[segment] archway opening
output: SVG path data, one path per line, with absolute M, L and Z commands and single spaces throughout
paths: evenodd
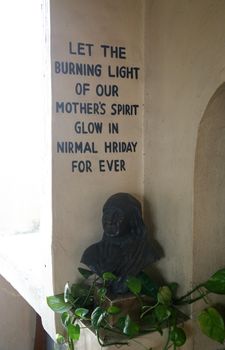
M 195 283 L 207 277 L 217 269 L 222 268 L 225 262 L 224 258 L 225 240 L 225 82 L 215 93 L 210 100 L 202 118 L 199 128 L 195 162 L 194 195 L 194 254 L 193 258 L 194 274 L 194 281 Z

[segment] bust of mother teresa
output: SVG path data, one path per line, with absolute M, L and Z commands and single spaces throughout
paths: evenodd
M 131 195 L 127 193 L 118 193 L 111 196 L 106 202 L 103 207 L 102 226 L 103 224 L 103 235 L 102 240 L 88 247 L 82 255 L 81 262 L 90 268 L 90 270 L 100 276 L 105 272 L 111 272 L 117 276 L 118 280 L 112 283 L 111 289 L 115 293 L 124 293 L 126 289 L 124 282 L 128 276 L 136 276 L 143 269 L 160 258 L 159 254 L 154 246 L 147 239 L 146 229 L 142 217 L 141 205 L 139 201 Z

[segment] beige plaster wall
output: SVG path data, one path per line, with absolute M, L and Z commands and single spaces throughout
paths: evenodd
M 89 0 L 64 1 L 52 0 L 50 9 L 51 25 L 52 95 L 52 150 L 53 234 L 52 245 L 55 292 L 61 292 L 66 280 L 75 281 L 76 271 L 83 250 L 92 243 L 101 238 L 101 211 L 103 203 L 111 194 L 121 191 L 131 192 L 138 197 L 142 198 L 144 178 L 145 217 L 155 237 L 164 249 L 165 256 L 156 265 L 156 270 L 170 281 L 176 280 L 182 285 L 181 292 L 190 288 L 192 283 L 203 277 L 204 263 L 198 264 L 194 257 L 200 238 L 197 232 L 193 233 L 194 191 L 194 178 L 196 149 L 199 125 L 210 98 L 225 79 L 225 2 L 205 0 L 194 1 L 164 0 L 135 1 Z M 124 117 L 118 117 L 119 134 L 109 135 L 105 128 L 102 134 L 85 135 L 85 140 L 94 143 L 98 150 L 98 154 L 58 154 L 56 148 L 57 141 L 75 141 L 84 140 L 84 135 L 74 134 L 74 124 L 77 120 L 84 121 L 102 121 L 106 126 L 108 122 L 115 122 L 108 112 L 101 117 L 95 115 L 87 116 L 79 114 L 55 113 L 56 100 L 88 102 L 123 103 L 136 103 L 140 105 L 137 117 L 128 120 Z M 55 60 L 100 64 L 104 67 L 108 64 L 114 66 L 119 65 L 136 66 L 140 67 L 140 75 L 138 80 L 110 79 L 104 71 L 102 79 L 105 84 L 116 84 L 119 89 L 119 96 L 98 98 L 93 90 L 100 80 L 89 77 L 84 78 L 54 73 Z M 125 159 L 127 168 L 126 172 L 98 172 L 98 160 L 108 158 L 101 147 L 106 139 L 113 141 L 128 140 L 138 140 L 137 152 L 130 154 L 111 154 L 109 159 Z M 111 58 L 105 59 L 99 51 L 101 43 L 126 47 L 126 60 Z M 70 42 L 94 43 L 92 57 L 88 55 L 87 45 L 85 55 L 71 55 L 68 49 Z M 93 160 L 93 173 L 80 173 L 71 169 L 72 160 Z M 74 91 L 75 83 L 90 83 L 91 91 L 84 96 L 77 96 Z M 143 94 L 144 92 L 144 146 L 142 150 Z M 144 151 L 144 165 L 142 156 Z
M 165 256 L 157 265 L 157 270 L 169 281 L 177 280 L 182 286 L 180 291 L 189 289 L 193 283 L 200 282 L 214 270 L 224 265 L 224 220 L 215 225 L 222 217 L 223 191 L 219 196 L 219 191 L 223 186 L 224 164 L 224 111 L 221 103 L 212 111 L 210 121 L 202 135 L 204 142 L 197 141 L 199 126 L 206 108 L 212 96 L 225 79 L 225 2 L 202 0 L 197 1 L 161 0 L 146 1 L 145 36 L 145 107 L 144 128 L 145 132 L 144 155 L 144 189 L 146 204 L 145 217 L 152 225 L 155 236 L 164 249 Z M 193 337 L 193 349 L 212 349 L 212 343 Z M 203 142 L 206 151 L 195 164 L 197 142 L 201 147 L 201 154 Z M 195 166 L 197 175 L 202 179 L 195 183 L 195 197 L 194 193 L 194 182 Z M 210 202 L 214 206 L 213 213 L 210 214 Z M 210 188 L 216 177 L 217 184 Z M 193 221 L 195 209 L 195 227 Z M 209 193 L 204 194 L 202 188 Z M 198 201 L 196 210 L 195 200 Z M 200 222 L 198 216 L 201 212 Z M 204 207 L 208 206 L 207 212 Z
M 48 198 L 48 231 L 52 231 L 52 243 L 49 235 L 43 238 L 52 249 L 53 278 L 54 292 L 61 292 L 66 281 L 74 282 L 82 251 L 90 244 L 101 238 L 101 210 L 106 199 L 112 194 L 120 191 L 129 192 L 141 199 L 144 192 L 145 206 L 145 219 L 155 237 L 164 249 L 165 256 L 156 265 L 156 273 L 160 273 L 169 281 L 178 281 L 185 290 L 208 276 L 214 269 L 223 266 L 224 228 L 223 212 L 224 196 L 224 149 L 225 145 L 224 126 L 224 89 L 211 100 L 214 93 L 225 80 L 225 2 L 218 0 L 169 0 L 63 0 L 50 0 L 51 43 L 52 129 L 52 168 L 48 167 L 48 191 L 52 191 Z M 101 78 L 59 74 L 54 71 L 54 61 L 62 61 L 99 64 L 103 66 Z M 90 115 L 63 113 L 56 113 L 56 101 L 66 101 L 105 103 L 107 112 L 101 116 L 94 113 Z M 57 151 L 57 141 L 89 142 L 99 153 L 88 154 L 63 154 Z M 105 140 L 113 142 L 137 142 L 136 152 L 105 154 L 103 147 Z M 114 69 L 118 66 L 139 67 L 138 79 L 110 78 L 107 74 L 108 64 Z M 139 105 L 137 115 L 129 116 L 111 116 L 109 107 L 113 103 Z M 8 305 L 3 301 L 8 299 L 19 314 L 25 306 L 14 292 L 8 292 L 9 286 L 5 289 L 3 279 L 1 283 L 2 311 Z M 74 131 L 74 124 L 78 121 L 84 122 L 85 127 L 89 122 L 103 122 L 102 134 L 79 134 Z M 99 172 L 99 159 L 106 160 L 123 159 L 127 170 Z M 119 92 L 110 97 L 96 95 L 95 88 L 98 83 L 117 86 Z M 71 168 L 74 160 L 92 160 L 92 172 L 82 173 Z M 122 47 L 122 57 L 104 57 L 100 44 Z M 75 93 L 76 83 L 89 84 L 90 90 L 84 97 Z M 210 349 L 211 344 L 194 338 L 193 349 Z M 32 311 L 26 308 L 24 324 L 28 330 L 33 324 Z M 120 133 L 108 134 L 108 123 L 118 123 Z M 77 52 L 77 42 L 83 43 L 79 54 L 72 54 L 69 49 L 69 41 Z M 2 322 L 0 332 L 8 335 L 7 323 Z M 43 317 L 47 330 L 52 333 L 53 329 Z M 48 272 L 51 273 L 51 262 L 48 258 Z M 50 164 L 48 143 L 48 165 Z M 29 342 L 33 342 L 31 331 Z M 50 208 L 52 204 L 52 223 Z M 48 285 L 52 283 L 50 275 Z M 12 343 L 18 340 L 12 337 Z
M 146 210 L 146 219 L 150 214 L 155 227 L 155 235 L 165 250 L 165 258 L 158 263 L 158 267 L 169 280 L 178 280 L 185 288 L 189 288 L 192 281 L 193 269 L 198 269 L 198 266 L 193 266 L 193 247 L 195 243 L 193 239 L 193 193 L 195 154 L 199 124 L 205 109 L 212 95 L 225 79 L 225 48 L 224 44 L 225 36 L 225 2 L 204 0 L 194 1 L 180 1 L 176 0 L 166 1 L 146 1 L 145 36 L 145 68 L 146 78 L 144 131 L 145 129 L 145 150 L 144 167 Z
M 225 229 L 224 207 L 225 193 L 225 134 L 225 84 L 223 84 L 216 92 L 210 101 L 203 116 L 199 129 L 197 148 L 195 163 L 195 169 L 194 216 L 194 254 L 193 259 L 195 265 L 199 266 L 199 270 L 194 270 L 196 282 L 201 278 L 206 279 L 208 275 L 213 273 L 215 268 L 223 268 L 225 261 L 224 255 L 225 239 L 224 229 Z
M 143 173 L 142 150 L 143 76 L 143 2 L 135 0 L 98 0 L 94 1 L 88 0 L 53 0 L 51 4 L 51 49 L 52 71 L 52 160 L 53 172 L 52 176 L 53 202 L 53 239 L 52 244 L 55 291 L 62 292 L 66 280 L 72 282 L 76 279 L 77 269 L 82 253 L 86 247 L 100 239 L 102 235 L 101 216 L 102 207 L 106 199 L 111 195 L 118 192 L 129 192 L 138 197 L 142 197 Z M 96 77 L 58 74 L 54 71 L 54 61 L 64 61 L 95 64 L 102 64 L 102 74 L 100 78 Z M 56 113 L 56 101 L 101 102 L 106 103 L 106 114 L 98 116 L 97 112 L 90 115 L 85 115 L 81 113 Z M 98 153 L 72 154 L 57 153 L 57 141 L 93 142 Z M 134 141 L 138 143 L 135 152 L 129 153 L 117 153 L 105 154 L 103 147 L 105 141 L 127 142 Z M 108 64 L 114 69 L 118 66 L 139 67 L 138 79 L 113 78 L 108 76 L 107 69 Z M 77 134 L 74 130 L 75 121 L 83 121 L 86 125 L 90 122 L 103 122 L 103 134 Z M 125 161 L 126 171 L 110 171 L 100 172 L 98 165 L 99 159 L 106 160 L 121 159 Z M 112 116 L 110 108 L 112 103 L 121 104 L 139 104 L 137 115 L 120 115 Z M 105 57 L 99 46 L 103 44 L 125 47 L 126 53 L 122 50 L 125 58 Z M 95 90 L 98 83 L 118 86 L 118 93 L 114 96 L 97 96 Z M 92 172 L 86 172 L 72 171 L 72 165 L 73 160 L 92 160 Z M 83 96 L 75 93 L 75 87 L 77 83 L 90 83 L 90 91 Z M 119 124 L 119 134 L 109 134 L 108 125 L 111 121 Z M 92 44 L 90 57 L 87 45 L 80 55 L 77 42 Z M 72 50 L 69 49 L 69 42 L 72 42 Z M 76 55 L 71 53 L 76 51 Z
M 225 98 L 225 84 L 223 84 L 216 92 L 210 101 L 207 107 L 200 124 L 198 137 L 197 148 L 195 163 L 194 200 L 194 240 L 193 263 L 196 268 L 193 271 L 193 281 L 205 280 L 217 270 L 225 266 L 224 248 L 225 246 L 225 236 L 224 232 L 225 226 L 224 208 L 225 194 Z M 195 340 L 195 349 L 203 348 L 211 350 L 214 344 L 204 337 L 200 335 Z M 211 301 L 215 303 L 224 303 L 224 296 L 210 296 Z M 193 313 L 197 312 L 202 305 L 193 305 Z
M 34 345 L 35 331 L 36 317 L 36 313 L 8 282 L 0 275 L 0 308 L 1 312 L 0 325 L 0 349 L 5 350 L 29 350 L 33 349 Z

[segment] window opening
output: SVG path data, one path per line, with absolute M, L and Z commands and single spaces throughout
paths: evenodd
M 38 231 L 40 224 L 41 166 L 43 112 L 42 93 L 42 18 L 40 1 L 20 0 L 2 3 L 0 18 L 1 56 L 0 72 L 1 76 L 1 111 L 0 144 L 1 163 L 0 172 L 0 236 L 25 233 Z

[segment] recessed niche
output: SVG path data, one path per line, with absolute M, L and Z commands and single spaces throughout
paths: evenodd
M 202 118 L 199 128 L 198 135 L 195 164 L 194 193 L 194 264 L 194 281 L 197 282 L 201 279 L 208 276 L 216 269 L 224 267 L 225 229 L 225 131 L 225 84 L 223 84 L 215 93 L 210 100 Z

